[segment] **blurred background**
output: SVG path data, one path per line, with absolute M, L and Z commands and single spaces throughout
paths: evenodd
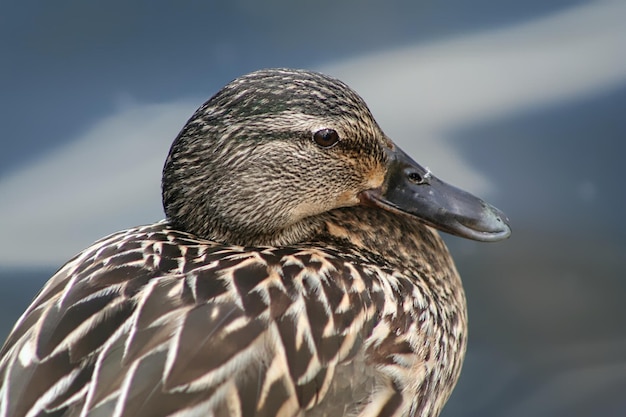
M 228 81 L 247 72 L 266 67 L 297 67 L 322 71 L 343 79 L 365 98 L 384 131 L 417 160 L 441 178 L 486 198 L 510 216 L 514 232 L 509 241 L 487 245 L 446 236 L 466 285 L 470 317 L 470 345 L 462 376 L 443 416 L 626 416 L 626 196 L 624 160 L 626 153 L 626 1 L 540 0 L 318 1 L 118 1 L 41 1 L 3 2 L 0 14 L 0 143 L 0 339 L 4 337 L 36 292 L 58 267 L 96 239 L 118 230 L 162 219 L 159 177 L 170 143 L 193 111 Z

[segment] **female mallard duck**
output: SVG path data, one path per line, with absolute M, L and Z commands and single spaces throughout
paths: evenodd
M 119 232 L 102 239 L 71 260 L 52 277 L 15 326 L 0 352 L 0 416 L 438 416 L 459 375 L 466 345 L 466 306 L 461 282 L 446 247 L 433 227 L 471 239 L 496 242 L 511 233 L 501 212 L 472 195 L 441 182 L 404 153 L 382 132 L 362 99 L 342 82 L 321 74 L 298 70 L 275 69 L 256 72 L 231 82 L 195 112 L 173 144 L 163 170 L 163 203 L 168 220 Z

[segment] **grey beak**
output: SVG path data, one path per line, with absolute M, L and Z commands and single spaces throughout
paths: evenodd
M 462 237 L 479 241 L 489 242 L 507 239 L 511 233 L 509 222 L 504 213 L 477 197 L 440 180 L 410 158 L 406 153 L 396 146 L 394 150 L 389 151 L 389 163 L 386 179 L 381 187 L 363 192 L 361 197 L 363 204 L 374 205 L 384 209 L 403 212 L 416 217 L 431 226 L 445 232 Z

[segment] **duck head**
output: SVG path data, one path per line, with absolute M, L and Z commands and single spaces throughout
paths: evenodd
M 249 245 L 287 245 L 307 239 L 323 214 L 339 208 L 363 205 L 372 206 L 408 217 L 449 233 L 479 241 L 495 241 L 509 237 L 510 231 L 506 217 L 498 210 L 477 197 L 443 182 L 410 158 L 383 133 L 362 98 L 341 81 L 322 74 L 302 70 L 270 69 L 255 72 L 232 81 L 197 110 L 174 141 L 164 167 L 162 187 L 164 208 L 168 218 L 176 227 L 204 238 L 230 244 Z

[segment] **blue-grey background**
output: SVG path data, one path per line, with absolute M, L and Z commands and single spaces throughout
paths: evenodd
M 626 228 L 625 147 L 626 134 L 626 2 L 622 0 L 587 1 L 553 0 L 329 1 L 290 2 L 286 0 L 213 2 L 121 1 L 25 1 L 0 4 L 0 308 L 0 334 L 4 336 L 46 279 L 71 256 L 105 234 L 162 218 L 159 189 L 160 170 L 171 141 L 195 108 L 232 78 L 258 68 L 284 66 L 320 70 L 343 79 L 365 98 L 386 133 L 436 175 L 486 198 L 509 214 L 515 232 L 509 242 L 484 244 L 446 237 L 465 281 L 470 311 L 470 346 L 461 379 L 443 416 L 626 416 Z

